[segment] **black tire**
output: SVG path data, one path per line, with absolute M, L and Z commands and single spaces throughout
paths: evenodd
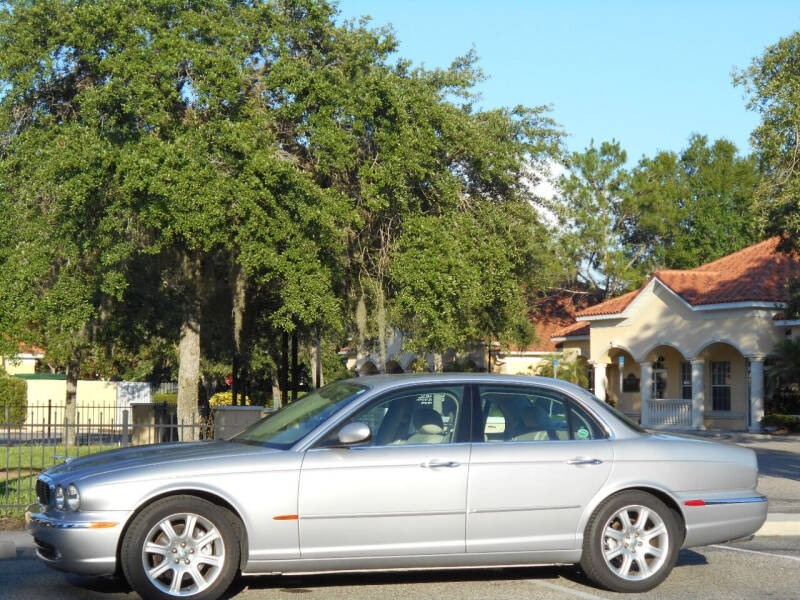
M 137 515 L 125 534 L 120 553 L 122 570 L 130 586 L 145 600 L 173 600 L 179 596 L 169 590 L 178 576 L 178 589 L 184 593 L 198 590 L 180 597 L 195 600 L 216 600 L 227 590 L 237 573 L 240 562 L 240 525 L 237 518 L 227 509 L 193 496 L 182 495 L 170 497 L 154 502 Z M 162 551 L 145 553 L 145 545 L 148 541 L 157 546 L 165 545 L 162 558 Z M 173 537 L 159 526 L 165 520 L 172 529 Z M 195 523 L 190 533 L 186 535 L 187 523 Z M 157 568 L 164 566 L 163 574 L 155 575 Z M 201 546 L 204 537 L 211 540 Z
M 598 506 L 589 520 L 584 535 L 582 556 L 580 564 L 587 575 L 595 584 L 612 591 L 627 593 L 645 592 L 657 586 L 668 576 L 675 564 L 682 539 L 678 520 L 672 510 L 656 497 L 644 492 L 631 490 L 620 492 L 611 496 Z M 645 523 L 638 522 L 644 517 Z M 625 524 L 626 518 L 630 527 Z

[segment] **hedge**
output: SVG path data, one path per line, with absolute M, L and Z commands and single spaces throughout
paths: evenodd
M 152 398 L 152 403 L 166 403 L 172 405 L 177 405 L 177 394 L 171 393 L 161 393 L 159 394 L 154 394 Z
M 770 414 L 763 417 L 761 421 L 762 429 L 771 428 L 776 428 L 779 430 L 786 430 L 787 432 L 800 433 L 800 419 L 797 415 L 775 414 Z
M 23 423 L 26 417 L 27 407 L 27 382 L 16 377 L 0 376 L 0 423 L 13 424 Z

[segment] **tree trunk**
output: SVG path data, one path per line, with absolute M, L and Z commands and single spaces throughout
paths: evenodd
M 434 372 L 439 373 L 443 373 L 443 354 L 440 352 L 433 352 L 433 360 Z
M 271 378 L 272 385 L 272 389 L 273 407 L 280 409 L 282 405 L 282 392 L 280 384 L 280 379 L 277 373 L 273 371 Z
M 288 392 L 289 388 L 288 384 L 289 374 L 289 340 L 287 332 L 283 332 L 281 339 L 281 356 L 280 377 L 281 405 L 288 404 L 289 399 Z
M 311 375 L 311 384 L 312 388 L 317 389 L 323 386 L 322 380 L 321 355 L 321 342 L 318 331 L 314 337 L 314 338 L 308 346 L 307 349 L 310 359 Z
M 200 300 L 201 262 L 198 256 L 194 255 L 184 259 L 184 276 L 187 282 L 185 303 L 180 335 L 177 411 L 180 441 L 198 440 L 198 432 L 192 425 L 198 421 L 198 390 L 200 378 L 200 333 L 201 304 Z
M 242 340 L 244 317 L 246 305 L 246 282 L 245 275 L 240 265 L 234 261 L 231 274 L 233 295 L 232 302 L 232 313 L 234 346 L 232 394 L 233 404 L 245 404 L 245 393 L 242 378 L 244 371 L 242 347 Z
M 291 401 L 295 402 L 298 396 L 299 380 L 298 349 L 298 334 L 296 328 L 292 335 L 291 358 Z
M 68 453 L 70 447 L 75 447 L 77 439 L 77 425 L 76 421 L 77 415 L 77 384 L 80 367 L 80 362 L 77 360 L 73 360 L 68 363 L 66 371 L 65 423 L 64 442 L 66 446 L 66 453 Z

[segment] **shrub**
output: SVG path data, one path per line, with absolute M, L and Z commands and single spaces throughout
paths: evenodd
M 219 406 L 231 406 L 233 402 L 232 390 L 228 390 L 226 391 L 218 392 L 211 396 L 209 400 L 209 405 L 212 409 Z M 251 400 L 249 396 L 246 396 L 244 404 L 249 405 L 251 404 Z
M 166 403 L 170 405 L 177 405 L 177 394 L 167 393 L 161 393 L 159 394 L 154 394 L 152 399 L 153 403 Z
M 15 424 L 24 422 L 26 417 L 27 407 L 27 381 L 14 377 L 0 376 L 0 423 L 11 423 Z
M 761 421 L 761 425 L 762 429 L 771 428 L 777 428 L 777 430 L 784 430 L 787 432 L 800 433 L 800 417 L 795 415 L 775 414 L 770 414 L 763 417 Z

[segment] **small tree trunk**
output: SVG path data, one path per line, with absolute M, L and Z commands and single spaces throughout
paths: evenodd
M 271 378 L 272 386 L 272 390 L 273 406 L 279 409 L 282 405 L 282 392 L 280 384 L 280 379 L 277 373 L 273 371 Z
M 68 362 L 66 373 L 65 421 L 66 425 L 64 433 L 64 444 L 70 447 L 75 447 L 77 439 L 77 425 L 76 421 L 77 415 L 77 384 L 80 367 L 80 362 L 76 360 Z

